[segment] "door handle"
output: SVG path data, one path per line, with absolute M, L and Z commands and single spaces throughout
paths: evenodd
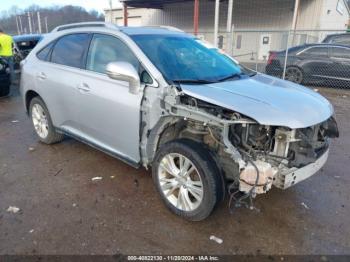
M 47 77 L 45 73 L 41 72 L 37 74 L 37 78 L 41 80 L 45 80 Z
M 89 92 L 90 90 L 89 84 L 88 86 L 86 83 L 83 83 L 78 85 L 78 90 L 82 92 Z

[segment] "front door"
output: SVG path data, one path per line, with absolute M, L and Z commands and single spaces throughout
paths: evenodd
M 329 69 L 332 63 L 329 59 L 328 52 L 329 50 L 327 46 L 316 46 L 309 48 L 304 51 L 297 56 L 303 61 L 299 63 L 302 65 L 304 76 L 305 81 L 311 80 L 312 81 L 316 80 L 327 81 Z
M 79 96 L 79 116 L 82 136 L 87 140 L 108 152 L 132 163 L 139 162 L 140 160 L 139 144 L 140 140 L 140 111 L 142 96 L 142 91 L 137 95 L 129 93 L 129 85 L 127 82 L 110 79 L 106 74 L 106 65 L 111 62 L 123 61 L 131 63 L 137 70 L 140 66 L 139 61 L 125 43 L 119 39 L 113 36 L 101 34 L 94 34 L 92 39 L 87 57 L 86 68 L 80 84 L 81 88 Z

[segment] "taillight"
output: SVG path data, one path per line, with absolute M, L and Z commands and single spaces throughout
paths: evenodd
M 267 63 L 268 65 L 272 64 L 272 62 L 277 56 L 277 54 L 273 52 L 270 52 L 270 53 Z

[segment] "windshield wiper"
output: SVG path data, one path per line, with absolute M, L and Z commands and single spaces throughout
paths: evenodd
M 206 84 L 215 83 L 212 81 L 197 79 L 174 79 L 176 80 L 171 80 L 175 83 L 192 84 Z
M 218 82 L 222 82 L 236 77 L 240 78 L 240 77 L 245 74 L 241 73 L 235 73 L 233 74 L 232 74 L 228 76 L 218 80 Z

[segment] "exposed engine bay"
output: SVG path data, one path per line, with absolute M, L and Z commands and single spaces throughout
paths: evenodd
M 266 193 L 273 185 L 280 188 L 284 189 L 314 174 L 324 163 L 318 163 L 319 159 L 325 162 L 328 155 L 329 138 L 339 137 L 337 125 L 333 117 L 323 122 L 307 128 L 293 129 L 286 127 L 261 125 L 254 120 L 241 114 L 180 93 L 175 87 L 165 98 L 164 110 L 173 117 L 179 117 L 171 131 L 161 143 L 176 137 L 184 137 L 193 139 L 205 144 L 215 155 L 222 172 L 232 199 L 239 205 L 244 204 L 251 207 L 252 199 L 258 194 Z M 244 203 L 242 199 L 250 199 L 250 204 Z M 303 174 L 297 175 L 298 169 Z M 310 170 L 312 164 L 316 165 Z M 304 171 L 304 167 L 309 169 Z M 287 185 L 284 181 L 289 181 Z
M 280 175 L 281 171 L 287 171 L 293 168 L 299 169 L 313 163 L 323 155 L 328 150 L 329 144 L 328 138 L 338 137 L 338 131 L 335 120 L 331 118 L 326 121 L 317 125 L 311 127 L 300 129 L 292 129 L 281 127 L 262 126 L 258 124 L 231 125 L 230 139 L 235 147 L 239 148 L 239 151 L 249 160 L 247 167 L 240 174 L 240 191 L 247 192 L 252 186 L 256 186 L 255 193 L 264 193 L 269 190 L 276 179 L 275 175 Z M 253 182 L 256 178 L 258 171 L 260 176 L 257 185 Z M 276 186 L 283 188 L 285 187 L 275 183 Z M 256 169 L 252 171 L 252 165 Z

